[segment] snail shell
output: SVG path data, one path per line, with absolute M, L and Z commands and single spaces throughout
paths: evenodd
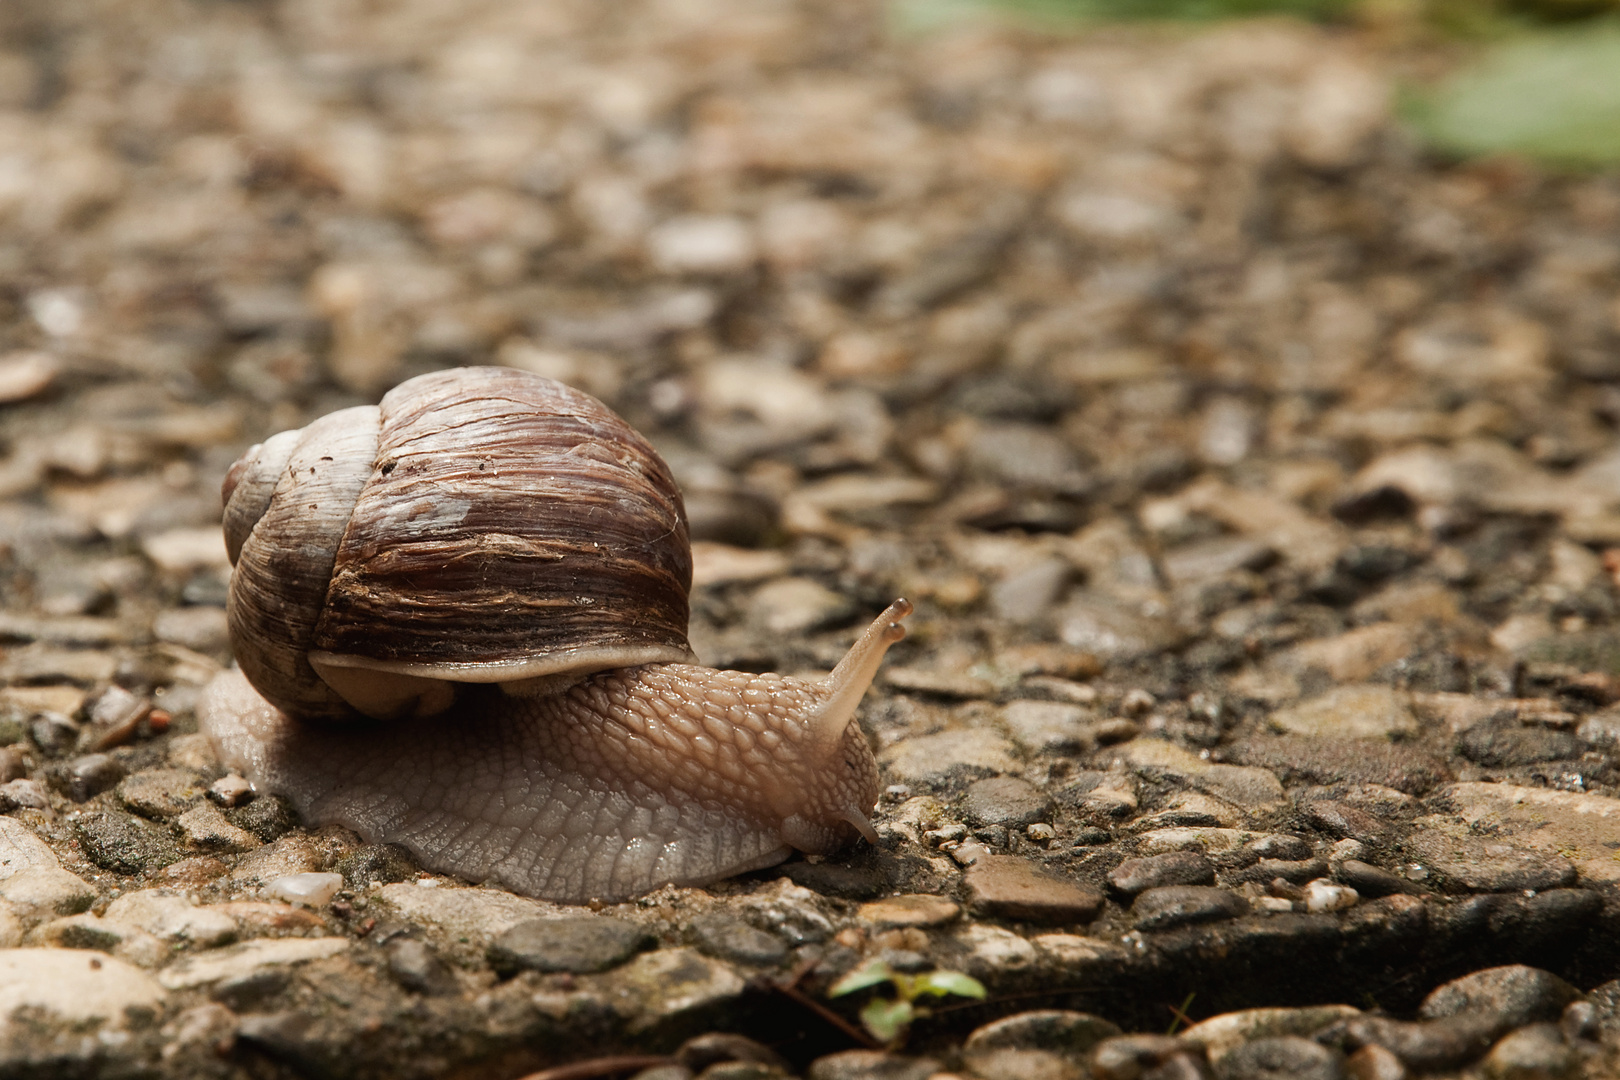
M 778 862 L 794 850 L 828 854 L 859 835 L 877 841 L 867 816 L 877 800 L 878 769 L 854 713 L 911 605 L 896 600 L 822 681 L 696 667 L 686 637 L 691 562 L 682 500 L 667 467 L 643 438 L 595 399 L 547 379 L 508 369 L 468 368 L 426 375 L 399 385 L 376 406 L 342 410 L 250 449 L 224 482 L 226 546 L 236 566 L 226 611 L 239 667 L 214 680 L 199 707 L 199 720 L 226 765 L 242 770 L 258 789 L 285 794 L 310 824 L 343 823 L 371 841 L 404 843 L 425 865 L 563 902 L 622 899 L 667 883 L 695 885 Z
M 376 406 L 341 410 L 254 447 L 232 468 L 224 484 L 226 543 L 235 567 L 226 610 L 233 646 L 247 679 L 274 705 L 295 717 L 334 720 L 433 713 L 449 706 L 457 683 L 500 683 L 519 693 L 608 668 L 693 659 L 686 637 L 691 561 L 683 503 L 667 466 L 640 435 L 594 398 L 554 381 L 506 368 L 468 368 L 425 375 L 398 386 Z

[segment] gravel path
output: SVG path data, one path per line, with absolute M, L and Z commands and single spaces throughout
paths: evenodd
M 1222 1077 L 1602 1076 L 1620 1067 L 1620 600 L 1620 182 L 1499 162 L 1431 161 L 1390 119 L 1399 56 L 1368 38 L 1277 23 L 1039 38 L 980 29 L 894 37 L 876 5 L 846 1 L 7 0 L 0 26 L 0 1075 L 24 1077 L 507 1077 L 597 1054 L 665 1055 L 645 1080 Z M 245 446 L 436 368 L 494 362 L 557 377 L 603 398 L 658 445 L 684 488 L 696 549 L 692 641 L 706 663 L 753 671 L 824 672 L 895 595 L 919 606 L 861 715 L 887 785 L 875 819 L 881 845 L 599 909 L 562 907 L 422 871 L 403 852 L 297 822 L 280 798 L 246 792 L 195 731 L 199 690 L 229 661 L 218 485 Z M 919 1023 L 900 1051 L 866 1048 L 815 1009 L 838 976 L 875 957 L 901 972 L 965 971 L 990 992 Z

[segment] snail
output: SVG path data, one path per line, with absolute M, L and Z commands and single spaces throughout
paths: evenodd
M 509 368 L 461 368 L 404 381 L 373 407 L 346 408 L 251 448 L 229 471 L 222 489 L 227 549 L 234 567 L 226 612 L 237 665 L 209 684 L 197 715 L 223 763 L 244 773 L 256 789 L 285 795 L 309 824 L 341 823 L 371 842 L 404 844 L 424 866 L 560 902 L 617 901 L 669 884 L 700 885 L 782 861 L 794 850 L 830 854 L 858 836 L 878 840 L 867 816 L 877 803 L 878 767 L 853 715 L 912 605 L 901 598 L 880 615 L 822 681 L 697 667 L 686 637 L 691 560 L 683 502 L 668 468 L 645 439 L 598 400 L 555 381 Z

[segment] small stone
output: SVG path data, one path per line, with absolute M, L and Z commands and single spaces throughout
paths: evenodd
M 1408 850 L 1431 869 L 1453 880 L 1472 891 L 1497 892 L 1552 889 L 1572 885 L 1576 879 L 1576 868 L 1566 859 L 1520 848 L 1514 844 L 1465 835 L 1453 837 L 1436 828 L 1420 830 L 1408 843 Z
M 1151 888 L 1137 895 L 1131 907 L 1137 930 L 1164 930 L 1195 923 L 1235 918 L 1248 913 L 1249 904 L 1239 895 L 1216 887 L 1192 885 Z
M 417 867 L 409 852 L 401 846 L 388 844 L 384 845 L 367 845 L 356 850 L 339 861 L 336 868 L 351 888 L 362 889 L 375 882 L 390 883 L 408 880 L 416 876 Z
M 632 923 L 604 916 L 566 916 L 528 920 L 512 927 L 499 935 L 488 948 L 489 964 L 504 975 L 523 970 L 582 973 L 603 971 L 622 964 L 637 952 L 653 944 L 655 939 L 647 930 Z
M 299 823 L 290 803 L 280 795 L 266 794 L 255 797 L 245 804 L 232 808 L 226 817 L 230 823 L 250 833 L 264 843 L 271 843 L 286 835 Z
M 1271 833 L 1249 842 L 1245 847 L 1260 858 L 1287 861 L 1296 861 L 1309 859 L 1313 853 L 1310 843 L 1302 838 L 1291 834 L 1281 833 Z
M 20 350 L 9 352 L 0 357 L 0 403 L 12 403 L 27 400 L 44 393 L 55 381 L 61 367 L 54 357 L 45 352 Z
M 1217 1065 L 1228 1053 L 1252 1040 L 1282 1036 L 1309 1036 L 1337 1021 L 1359 1015 L 1359 1011 L 1347 1005 L 1322 1005 L 1318 1006 L 1257 1008 L 1216 1015 L 1182 1031 L 1182 1038 L 1204 1046 L 1211 1063 Z
M 171 990 L 182 990 L 242 977 L 267 968 L 274 968 L 332 957 L 347 950 L 351 942 L 341 937 L 259 939 L 182 957 L 162 970 L 158 977 L 161 984 Z
M 118 784 L 117 795 L 125 807 L 145 817 L 166 820 L 182 813 L 203 795 L 197 775 L 187 770 L 173 769 L 148 769 L 127 776 Z
M 1332 800 L 1320 800 L 1307 803 L 1302 807 L 1311 822 L 1336 836 L 1353 839 L 1366 843 L 1377 843 L 1385 837 L 1387 831 L 1384 823 L 1372 815 L 1348 803 Z
M 456 988 L 455 979 L 449 967 L 428 944 L 411 937 L 399 937 L 387 942 L 385 952 L 389 972 L 398 983 L 406 988 L 429 996 L 453 993 Z
M 1559 1020 L 1560 1029 L 1565 1039 L 1572 1044 L 1582 1040 L 1597 1040 L 1600 1028 L 1599 1014 L 1596 1007 L 1589 1001 L 1572 1001 L 1565 1009 Z
M 267 882 L 264 887 L 265 894 L 273 898 L 310 907 L 322 907 L 329 903 L 343 885 L 344 881 L 342 874 L 325 872 L 306 872 L 277 877 Z
M 807 578 L 783 578 L 759 587 L 748 604 L 752 620 L 771 634 L 786 636 L 808 633 L 842 622 L 854 613 L 855 605 L 849 598 Z
M 1042 620 L 1054 602 L 1059 598 L 1074 574 L 1074 568 L 1067 560 L 1050 557 L 1010 574 L 991 588 L 989 595 L 991 610 L 998 618 L 1017 625 L 1030 625 Z
M 994 777 L 974 782 L 969 786 L 963 801 L 963 813 L 970 823 L 978 825 L 996 825 L 1016 827 L 1047 820 L 1052 810 L 1052 800 L 1038 788 L 1026 781 L 1015 777 Z
M 771 966 L 781 962 L 787 957 L 787 948 L 779 938 L 756 928 L 740 918 L 722 913 L 716 913 L 694 921 L 692 928 L 698 947 L 707 954 L 725 960 L 757 966 Z
M 1015 772 L 1020 769 L 1009 742 L 989 731 L 969 728 L 900 740 L 879 751 L 878 757 L 895 779 L 923 789 L 946 785 L 959 777 L 978 777 Z
M 222 652 L 231 647 L 224 608 L 208 606 L 193 606 L 168 609 L 159 613 L 153 618 L 152 633 L 160 641 L 173 643 L 204 654 Z
M 104 869 L 127 874 L 135 874 L 157 870 L 181 858 L 182 851 L 164 828 L 127 813 L 111 811 L 85 814 L 72 824 L 72 831 L 89 860 Z
M 1108 660 L 1125 661 L 1157 654 L 1176 647 L 1186 635 L 1168 619 L 1132 612 L 1105 598 L 1083 593 L 1062 606 L 1057 613 L 1060 638 L 1064 643 Z
M 1576 1051 L 1565 1043 L 1557 1026 L 1550 1023 L 1537 1023 L 1514 1031 L 1501 1038 L 1491 1049 L 1483 1061 L 1484 1073 L 1495 1080 L 1556 1080 L 1577 1075 L 1580 1059 Z
M 697 1023 L 733 1007 L 746 988 L 746 982 L 727 966 L 706 958 L 690 948 L 665 948 L 642 954 L 620 968 L 607 981 L 633 1010 L 626 1029 L 632 1036 L 663 1027 Z
M 1566 1007 L 1581 997 L 1580 991 L 1554 973 L 1523 965 L 1509 965 L 1480 970 L 1443 984 L 1425 997 L 1419 1008 L 1419 1015 L 1423 1020 L 1465 1015 L 1494 1018 L 1498 1033 L 1533 1023 L 1556 1021 Z
M 1337 864 L 1334 874 L 1336 880 L 1355 889 L 1361 895 L 1376 897 L 1421 890 L 1410 882 L 1386 870 L 1358 860 L 1348 859 Z
M 754 261 L 756 253 L 754 238 L 748 227 L 741 219 L 722 215 L 685 215 L 668 220 L 648 232 L 646 240 L 650 257 L 655 267 L 667 273 L 725 274 L 739 272 Z
M 1096 916 L 1103 902 L 1101 895 L 1089 889 L 1048 876 L 1026 861 L 1015 857 L 989 855 L 975 861 L 964 876 L 971 909 L 980 915 L 1046 923 L 1088 922 Z
M 99 1026 L 109 1033 L 143 1020 L 150 1022 L 162 1008 L 165 996 L 162 987 L 143 971 L 116 958 L 67 949 L 29 948 L 0 950 L 0 1046 L 21 1046 L 29 1028 L 47 1018 L 52 1028 L 70 1033 L 75 1041 L 81 1031 Z
M 1094 711 L 1081 705 L 1056 702 L 1023 700 L 1010 703 L 1002 709 L 1001 716 L 1016 742 L 1028 752 L 1066 752 L 1089 749 L 1097 744 L 1097 717 Z
M 1256 1039 L 1234 1049 L 1221 1060 L 1215 1069 L 1218 1080 L 1343 1080 L 1342 1055 L 1297 1034 Z
M 864 904 L 857 910 L 857 920 L 876 929 L 907 928 L 927 928 L 945 925 L 957 919 L 961 912 L 959 905 L 946 898 L 925 894 L 903 894 Z
M 204 851 L 216 853 L 238 853 L 252 850 L 261 846 L 261 840 L 252 833 L 231 823 L 217 806 L 204 802 L 178 816 L 176 823 L 186 847 L 194 851 Z
M 1462 755 L 1479 764 L 1493 768 L 1506 768 L 1579 758 L 1582 752 L 1581 740 L 1574 734 L 1542 728 L 1481 724 L 1466 731 L 1458 741 L 1457 748 Z
M 1345 1073 L 1349 1080 L 1408 1080 L 1409 1073 L 1399 1057 L 1381 1045 L 1367 1044 L 1349 1056 L 1345 1062 Z
M 1347 886 L 1334 884 L 1324 879 L 1316 879 L 1305 884 L 1303 897 L 1307 912 L 1315 914 L 1345 910 L 1355 906 L 1361 898 L 1355 889 Z
M 6 784 L 26 776 L 27 770 L 26 761 L 20 748 L 13 746 L 0 746 L 0 785 Z
M 230 808 L 235 807 L 251 798 L 253 793 L 252 785 L 243 777 L 235 773 L 231 773 L 215 781 L 207 790 L 207 797 L 223 807 Z
M 1091 1067 L 1098 1080 L 1139 1080 L 1161 1065 L 1180 1055 L 1189 1054 L 1202 1058 L 1202 1049 L 1198 1044 L 1175 1036 L 1142 1034 L 1119 1036 L 1102 1041 L 1093 1049 Z
M 1430 1021 L 1403 1021 L 1383 1017 L 1361 1016 L 1336 1023 L 1316 1036 L 1318 1042 L 1351 1052 L 1367 1045 L 1379 1045 L 1393 1052 L 1407 1068 L 1417 1071 L 1430 1071 L 1456 1067 L 1477 1058 L 1491 1044 L 1493 1027 L 1491 1020 L 1462 1016 Z
M 185 897 L 154 890 L 138 890 L 119 897 L 108 906 L 104 914 L 105 921 L 134 926 L 167 941 L 189 943 L 204 948 L 213 948 L 230 942 L 237 936 L 238 928 L 235 920 L 217 909 L 197 906 Z
M 96 890 L 77 876 L 54 865 L 27 867 L 0 879 L 0 898 L 10 905 L 19 918 L 34 919 L 57 915 L 70 915 L 85 911 L 96 900 Z
M 173 529 L 146 536 L 141 543 L 142 550 L 160 570 L 177 574 L 210 567 L 228 570 L 230 564 L 222 533 L 217 527 L 195 528 L 186 527 Z
M 46 810 L 50 805 L 49 796 L 43 785 L 32 779 L 17 779 L 0 785 L 0 814 L 7 813 L 15 809 L 24 808 Z
M 930 1058 L 908 1056 L 877 1050 L 848 1050 L 822 1056 L 811 1063 L 807 1075 L 809 1080 L 927 1080 L 939 1072 L 941 1067 L 939 1062 Z
M 74 802 L 83 802 L 100 793 L 111 788 L 124 778 L 126 770 L 118 760 L 107 754 L 95 753 L 76 758 L 62 766 L 53 767 L 52 778 L 54 786 Z
M 1086 1063 L 1094 1047 L 1103 1040 L 1120 1035 L 1120 1029 L 1111 1022 L 1089 1014 L 1065 1010 L 1042 1010 L 1020 1013 L 987 1024 L 970 1033 L 962 1048 L 963 1058 L 975 1076 L 990 1080 L 1078 1080 L 1087 1074 Z
M 1125 860 L 1110 873 L 1108 880 L 1112 888 L 1129 897 L 1153 888 L 1181 885 L 1213 885 L 1215 878 L 1215 867 L 1203 853 L 1198 851 L 1176 851 L 1163 854 Z
M 1338 687 L 1319 696 L 1273 713 L 1269 720 L 1271 727 L 1285 734 L 1316 738 L 1391 740 L 1413 737 L 1419 732 L 1417 721 L 1405 699 L 1390 687 L 1378 685 L 1353 685 Z

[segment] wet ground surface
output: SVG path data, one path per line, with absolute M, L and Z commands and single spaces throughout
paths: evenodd
M 777 1077 L 1599 1076 L 1616 1067 L 1619 948 L 1620 542 L 1620 181 L 1429 159 L 1390 119 L 1397 74 L 1428 63 L 1351 34 L 1272 23 L 1042 39 L 973 29 L 894 37 L 877 9 L 855 3 L 201 3 L 16 1 L 0 9 L 0 636 L 0 1073 L 10 1076 L 509 1076 L 595 1054 L 673 1054 L 650 1077 Z M 400 852 L 296 821 L 279 799 L 243 792 L 195 730 L 199 689 L 229 661 L 218 485 L 246 445 L 440 366 L 501 363 L 561 378 L 603 398 L 655 441 L 684 487 L 696 547 L 692 639 L 704 662 L 754 671 L 824 672 L 895 595 L 919 605 L 861 715 L 884 771 L 877 846 L 600 909 L 564 908 L 422 871 Z M 869 960 L 975 975 L 990 998 L 943 1008 L 888 1057 L 818 1013 L 833 980 Z M 832 1003 L 849 1025 L 861 996 Z

